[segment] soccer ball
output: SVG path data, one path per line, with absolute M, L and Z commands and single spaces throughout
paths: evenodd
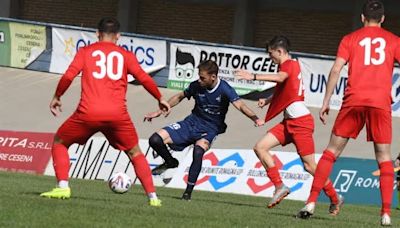
M 126 174 L 122 172 L 119 172 L 112 175 L 108 182 L 109 188 L 115 193 L 120 193 L 118 194 L 126 193 L 129 189 L 131 187 L 132 181 L 130 177 Z

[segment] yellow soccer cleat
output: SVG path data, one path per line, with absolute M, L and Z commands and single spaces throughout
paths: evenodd
M 64 199 L 69 199 L 71 196 L 71 189 L 69 188 L 55 188 L 50 191 L 46 192 L 40 194 L 40 196 L 49 198 Z
M 163 202 L 159 199 L 149 199 L 149 205 L 155 207 L 161 207 L 162 205 L 161 203 Z

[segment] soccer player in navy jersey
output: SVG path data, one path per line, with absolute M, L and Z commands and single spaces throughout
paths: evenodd
M 190 167 L 187 187 L 182 197 L 185 200 L 190 200 L 192 192 L 200 172 L 204 153 L 209 149 L 216 136 L 226 131 L 227 126 L 224 121 L 230 103 L 255 123 L 255 126 L 262 126 L 265 122 L 258 118 L 256 114 L 244 103 L 232 87 L 225 81 L 218 78 L 218 65 L 213 61 L 207 60 L 200 63 L 198 67 L 199 71 L 199 80 L 191 82 L 188 88 L 170 98 L 168 102 L 171 107 L 175 106 L 185 98 L 190 99 L 192 96 L 195 100 L 195 105 L 191 114 L 181 121 L 170 124 L 152 135 L 149 139 L 149 145 L 166 161 L 152 170 L 152 175 L 160 175 L 168 169 L 178 167 L 179 163 L 170 153 L 166 145 L 167 143 L 172 150 L 180 151 L 190 145 L 194 144 L 193 155 L 193 161 Z M 150 121 L 154 118 L 160 116 L 162 112 L 158 111 L 150 113 L 145 116 L 145 120 Z

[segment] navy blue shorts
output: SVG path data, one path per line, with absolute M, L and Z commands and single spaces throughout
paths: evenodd
M 173 143 L 169 144 L 170 148 L 176 151 L 181 151 L 188 146 L 193 144 L 200 139 L 205 138 L 210 144 L 210 148 L 212 143 L 218 134 L 217 131 L 206 126 L 202 123 L 192 118 L 185 118 L 184 120 L 174 123 L 172 123 L 162 129 L 167 131 L 171 138 Z

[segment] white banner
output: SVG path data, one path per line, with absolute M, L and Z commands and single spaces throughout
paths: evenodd
M 216 149 L 212 149 L 203 156 L 203 163 L 200 175 L 196 184 L 195 190 L 201 190 L 242 194 L 259 196 L 272 197 L 274 190 L 274 186 L 267 176 L 264 168 L 252 150 Z M 282 178 L 282 180 L 291 190 L 291 194 L 286 198 L 297 200 L 305 200 L 309 194 L 313 179 L 311 175 L 304 170 L 301 160 L 297 153 L 279 152 L 274 152 L 273 156 Z M 180 165 L 175 175 L 167 187 L 180 188 L 185 188 L 189 169 L 192 160 L 191 156 L 187 156 Z M 321 155 L 317 154 L 316 157 L 319 159 Z
M 137 178 L 132 165 L 127 155 L 122 151 L 114 149 L 108 142 L 105 137 L 94 136 L 89 139 L 85 145 L 74 144 L 69 147 L 68 151 L 70 159 L 70 168 L 69 175 L 71 178 L 75 178 L 99 180 L 108 180 L 114 172 L 124 172 L 129 175 L 136 184 L 141 184 Z M 139 144 L 149 163 L 151 169 L 163 162 L 162 158 L 158 156 L 148 145 L 148 140 L 140 139 Z M 158 186 L 163 186 L 169 182 L 177 169 L 171 169 L 159 176 L 153 176 L 154 183 Z M 174 157 L 181 161 L 185 158 L 191 148 L 187 147 L 183 152 L 177 152 L 171 151 Z M 51 160 L 46 168 L 44 174 L 54 176 L 53 164 Z
M 277 65 L 272 63 L 272 61 L 267 54 L 260 52 L 213 46 L 208 46 L 191 44 L 171 43 L 170 46 L 170 65 L 168 83 L 168 88 L 183 90 L 193 81 L 198 79 L 198 71 L 197 67 L 199 63 L 205 60 L 213 60 L 218 64 L 219 68 L 218 76 L 229 83 L 236 90 L 239 95 L 245 94 L 255 90 L 261 91 L 272 87 L 276 84 L 262 81 L 242 80 L 236 79 L 233 74 L 236 69 L 244 69 L 254 73 L 277 73 Z
M 394 116 L 399 117 L 400 115 L 400 68 L 396 67 L 395 69 L 394 67 L 392 82 L 392 102 L 393 100 L 392 107 L 392 116 Z
M 52 28 L 52 42 L 53 48 L 51 57 L 50 72 L 61 74 L 65 72 L 79 48 L 89 45 L 99 40 L 96 36 L 95 32 L 78 31 L 70 29 Z M 166 41 L 122 36 L 121 37 L 118 42 L 119 45 L 135 54 L 139 62 L 144 70 L 149 73 L 161 69 L 166 66 Z
M 326 90 L 327 83 L 330 70 L 333 65 L 334 61 L 332 60 L 327 60 L 308 58 L 299 58 L 298 60 L 301 66 L 303 80 L 305 91 L 305 102 L 307 106 L 312 107 L 316 107 L 320 108 L 322 106 L 323 100 Z M 341 106 L 342 102 L 343 95 L 347 84 L 347 64 L 340 74 L 337 85 L 331 98 L 330 104 L 330 108 L 334 110 L 339 110 Z

